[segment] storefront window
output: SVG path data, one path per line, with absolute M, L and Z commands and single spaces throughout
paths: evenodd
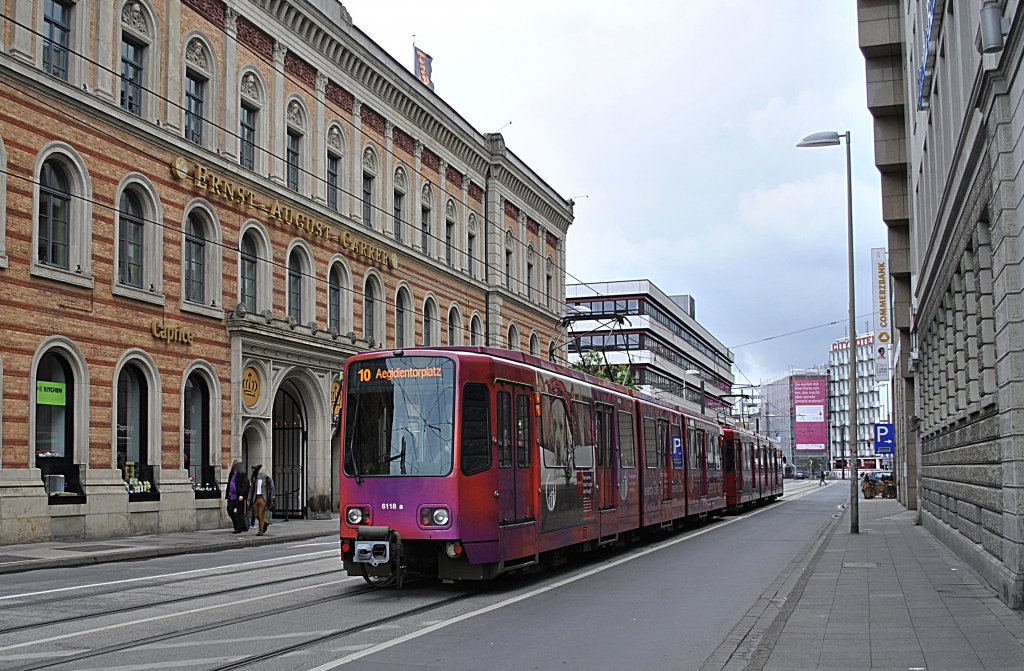
M 192 373 L 186 381 L 184 396 L 184 456 L 185 466 L 197 498 L 215 498 L 219 496 L 219 488 L 216 481 L 216 474 L 210 460 L 210 437 L 209 433 L 210 407 L 210 396 L 208 384 L 199 373 Z
M 84 490 L 80 477 L 80 468 L 74 461 L 74 421 L 75 387 L 73 374 L 67 361 L 61 355 L 51 352 L 42 357 L 37 370 L 34 402 L 35 410 L 35 447 L 36 465 L 41 471 L 50 503 L 78 503 L 84 501 Z
M 158 498 L 153 468 L 148 459 L 148 390 L 145 378 L 136 366 L 129 364 L 124 367 L 119 375 L 117 389 L 117 464 L 128 487 L 130 500 L 149 500 Z

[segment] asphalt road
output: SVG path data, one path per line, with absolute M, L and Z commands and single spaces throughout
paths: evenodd
M 840 482 L 823 489 L 804 483 L 793 485 L 781 503 L 625 549 L 606 551 L 536 575 L 514 576 L 486 584 L 409 584 L 402 591 L 372 590 L 339 570 L 335 538 L 262 548 L 258 553 L 236 551 L 11 575 L 0 584 L 0 669 L 110 669 L 120 671 L 159 669 L 464 669 L 495 671 L 507 669 L 698 669 L 781 572 L 787 571 L 849 495 Z

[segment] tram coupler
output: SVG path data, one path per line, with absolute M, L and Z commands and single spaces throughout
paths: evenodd
M 402 569 L 401 554 L 401 537 L 395 530 L 385 526 L 363 526 L 358 529 L 349 570 L 350 575 L 358 565 L 357 573 L 362 575 L 371 584 L 382 586 L 401 580 Z M 396 585 L 401 586 L 399 581 Z

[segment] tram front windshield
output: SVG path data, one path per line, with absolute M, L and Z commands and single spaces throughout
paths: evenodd
M 440 476 L 449 474 L 453 468 L 454 401 L 454 362 L 446 357 L 387 357 L 356 362 L 350 365 L 347 375 L 348 392 L 344 409 L 345 443 L 344 474 L 357 478 L 380 476 Z

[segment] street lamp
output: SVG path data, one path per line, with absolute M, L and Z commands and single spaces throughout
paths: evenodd
M 857 401 L 856 338 L 854 276 L 853 204 L 852 199 L 851 150 L 851 135 L 849 131 L 841 134 L 835 131 L 826 131 L 810 134 L 798 143 L 796 147 L 815 147 L 832 146 L 840 144 L 841 139 L 845 139 L 846 153 L 847 207 L 848 228 L 847 232 L 848 250 L 849 318 L 849 431 L 851 443 L 851 503 L 851 533 L 859 533 L 859 519 L 857 481 Z

